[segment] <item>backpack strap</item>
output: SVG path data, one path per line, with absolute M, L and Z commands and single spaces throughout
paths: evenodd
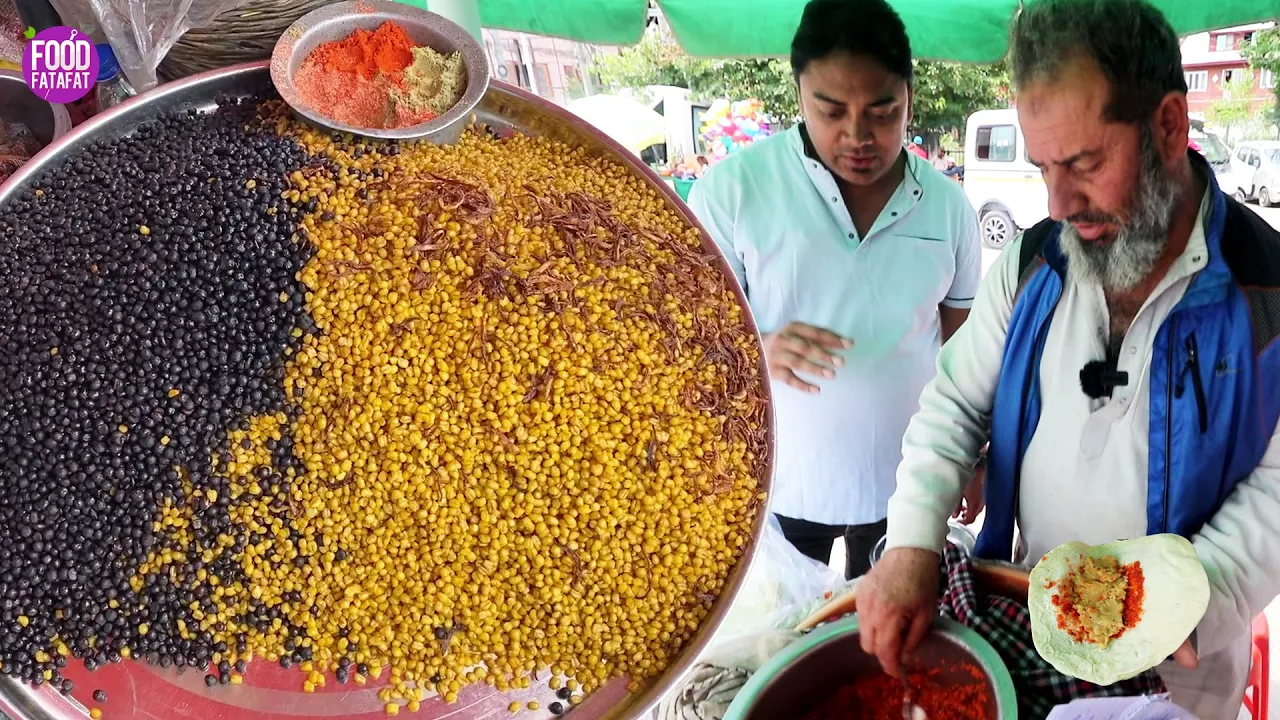
M 1260 354 L 1280 337 L 1280 234 L 1255 213 L 1228 197 L 1221 243 L 1223 258 L 1249 304 L 1250 314 L 1256 353 Z
M 1049 217 L 1023 232 L 1020 247 L 1018 283 L 1014 298 L 1015 305 L 1023 290 L 1029 281 L 1046 261 L 1043 255 L 1043 250 L 1045 245 L 1058 223 L 1050 218 Z

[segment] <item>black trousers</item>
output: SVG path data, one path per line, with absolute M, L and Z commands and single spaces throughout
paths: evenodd
M 833 544 L 836 539 L 843 537 L 846 544 L 845 578 L 850 579 L 864 575 L 871 567 L 870 557 L 876 545 L 886 532 L 887 520 L 869 524 L 845 526 L 841 525 L 828 525 L 776 515 L 786 539 L 805 556 L 823 563 L 829 563 Z

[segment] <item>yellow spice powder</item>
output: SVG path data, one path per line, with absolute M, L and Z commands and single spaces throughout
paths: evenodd
M 1055 602 L 1061 610 L 1066 609 L 1059 617 L 1059 625 L 1079 641 L 1091 642 L 1104 648 L 1124 630 L 1125 603 L 1128 584 L 1126 573 L 1114 555 L 1096 558 L 1085 558 L 1061 584 L 1063 588 Z
M 403 72 L 404 89 L 393 89 L 393 97 L 397 103 L 408 107 L 411 112 L 418 113 L 428 110 L 439 116 L 451 108 L 461 97 L 465 89 L 464 65 L 460 53 L 442 54 L 431 48 L 422 46 L 413 48 L 413 62 Z

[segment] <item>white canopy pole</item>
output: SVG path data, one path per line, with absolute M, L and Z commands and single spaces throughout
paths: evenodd
M 429 11 L 436 13 L 460 25 L 475 37 L 483 42 L 479 10 L 479 0 L 427 0 L 426 6 Z

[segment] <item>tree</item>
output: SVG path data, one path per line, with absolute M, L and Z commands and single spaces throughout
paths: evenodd
M 1280 25 L 1254 34 L 1252 41 L 1241 48 L 1242 54 L 1252 68 L 1270 73 L 1273 80 L 1275 100 L 1270 108 L 1270 112 L 1264 116 L 1270 123 L 1280 126 L 1280 83 L 1275 83 L 1275 79 L 1280 79 Z
M 789 64 L 777 59 L 727 60 L 696 58 L 684 53 L 671 37 L 652 30 L 636 45 L 625 49 L 617 54 L 597 57 L 594 67 L 605 87 L 625 88 L 639 91 L 650 85 L 665 85 L 687 88 L 695 100 L 710 101 L 721 97 L 732 99 L 759 98 L 769 113 L 785 122 L 799 115 Z
M 1246 123 L 1251 116 L 1254 75 L 1251 70 L 1246 69 L 1236 71 L 1228 82 L 1223 87 L 1223 96 L 1212 102 L 1207 109 L 1206 117 L 1213 122 L 1224 127 L 1228 142 L 1230 141 L 1232 127 Z
M 799 117 L 799 108 L 789 62 L 781 59 L 708 59 L 692 57 L 682 51 L 671 35 L 651 30 L 638 44 L 613 55 L 598 58 L 595 69 L 607 87 L 640 90 L 649 85 L 669 85 L 687 88 L 696 100 L 759 98 L 770 114 L 786 122 Z M 976 110 L 1007 106 L 1009 79 L 1003 63 L 984 66 L 932 61 L 915 61 L 916 84 L 913 127 L 921 131 L 946 132 L 963 126 L 968 115 Z

